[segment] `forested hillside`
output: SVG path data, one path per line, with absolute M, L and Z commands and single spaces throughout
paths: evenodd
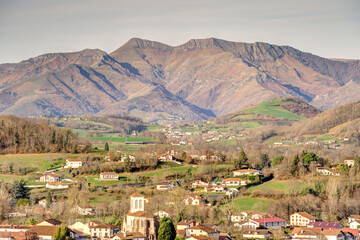
M 78 146 L 78 139 L 77 135 L 73 134 L 71 130 L 64 130 L 52 125 L 50 125 L 45 122 L 35 122 L 18 117 L 9 115 L 0 117 L 0 153 L 10 154 L 11 153 L 31 153 L 54 152 L 75 152 L 85 150 Z
M 320 114 L 314 118 L 302 121 L 295 125 L 291 128 L 291 132 L 295 135 L 314 134 L 321 134 L 330 133 L 339 135 L 343 135 L 345 137 L 360 137 L 360 100 L 352 103 L 341 106 L 327 111 Z

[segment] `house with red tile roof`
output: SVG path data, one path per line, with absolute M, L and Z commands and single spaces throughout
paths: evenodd
M 330 229 L 339 229 L 343 228 L 343 225 L 341 223 L 337 222 L 313 222 L 308 225 L 309 228 L 313 228 Z
M 284 226 L 286 226 L 286 220 L 276 217 L 270 217 L 272 218 L 267 218 L 255 219 L 253 220 L 257 222 L 262 226 L 268 228 L 278 228 Z
M 316 221 L 316 218 L 305 212 L 298 212 L 290 215 L 290 225 L 295 226 L 306 226 L 311 223 Z

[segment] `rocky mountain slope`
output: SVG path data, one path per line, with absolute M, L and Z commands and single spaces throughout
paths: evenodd
M 360 60 L 332 60 L 323 58 L 285 46 L 278 46 L 265 43 L 241 43 L 212 38 L 196 40 L 191 40 L 184 44 L 174 47 L 157 42 L 134 38 L 110 54 L 97 50 L 88 50 L 72 53 L 47 54 L 15 64 L 0 64 L 0 111 L 5 114 L 30 115 L 55 114 L 82 114 L 121 113 L 145 118 L 145 121 L 179 118 L 187 120 L 199 120 L 234 112 L 259 103 L 282 96 L 294 96 L 323 109 L 337 106 L 360 99 Z

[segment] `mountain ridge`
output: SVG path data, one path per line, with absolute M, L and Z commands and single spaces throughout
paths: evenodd
M 158 42 L 133 37 L 128 42 L 109 54 L 99 49 L 85 49 L 81 51 L 68 53 L 49 53 L 14 64 L 0 64 L 0 110 L 4 114 L 37 114 L 86 114 L 115 113 L 130 114 L 137 108 L 150 121 L 165 119 L 155 114 L 163 107 L 171 116 L 185 120 L 201 120 L 230 113 L 281 96 L 295 96 L 323 109 L 337 106 L 359 99 L 360 93 L 355 89 L 360 89 L 360 60 L 331 60 L 298 50 L 289 46 L 279 46 L 263 42 L 247 43 L 226 41 L 218 38 L 192 39 L 178 46 L 171 46 Z M 346 91 L 346 97 L 340 91 Z M 167 105 L 167 100 L 172 103 Z M 156 86 L 162 86 L 155 90 Z

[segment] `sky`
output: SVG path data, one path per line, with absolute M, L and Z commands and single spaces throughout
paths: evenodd
M 0 0 L 0 63 L 17 62 L 46 53 L 79 51 L 86 48 L 97 48 L 110 53 L 134 37 L 157 41 L 173 46 L 180 45 L 191 39 L 207 38 L 212 37 L 239 42 L 266 42 L 279 45 L 286 45 L 327 58 L 337 58 L 360 59 L 360 0 L 201 0 L 59 0 Z

